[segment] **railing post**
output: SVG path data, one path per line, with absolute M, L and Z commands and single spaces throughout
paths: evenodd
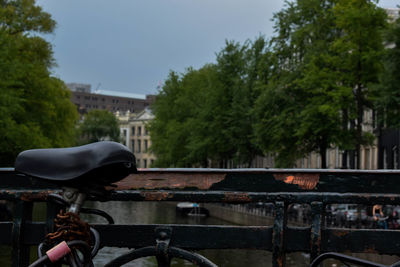
M 275 217 L 273 229 L 272 248 L 272 257 L 273 267 L 284 267 L 286 258 L 285 257 L 285 232 L 287 225 L 287 204 L 284 202 L 275 202 Z
M 20 200 L 16 201 L 15 209 L 13 215 L 12 243 L 12 267 L 20 267 L 29 265 L 30 255 L 29 250 L 29 246 L 23 244 L 24 238 L 23 233 L 24 235 L 24 225 L 26 221 L 32 221 L 32 216 L 33 202 L 27 202 Z
M 311 234 L 310 263 L 320 254 L 321 250 L 321 229 L 324 224 L 323 219 L 324 221 L 324 215 L 323 217 L 324 209 L 324 204 L 321 202 L 312 202 L 311 204 L 312 218 L 311 230 Z

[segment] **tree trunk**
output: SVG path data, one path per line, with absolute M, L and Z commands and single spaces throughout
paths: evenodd
M 348 130 L 348 121 L 349 123 L 348 113 L 347 109 L 342 109 L 342 115 L 343 113 L 342 122 L 342 130 L 345 134 Z M 348 150 L 345 150 L 342 156 L 342 169 L 348 169 L 347 157 L 348 155 Z
M 350 152 L 349 150 L 349 165 L 350 169 L 355 169 L 355 150 L 351 150 Z
M 321 167 L 322 169 L 326 169 L 327 168 L 326 155 L 327 146 L 325 145 L 321 145 L 320 148 L 319 155 L 320 153 L 321 161 Z
M 349 164 L 350 169 L 355 169 L 355 150 L 350 150 L 349 153 Z M 352 133 L 355 128 L 355 124 L 354 120 L 351 120 L 350 123 L 350 129 Z M 359 140 L 356 140 L 356 144 L 358 141 Z
M 349 151 L 345 150 L 342 155 L 342 167 L 340 168 L 344 169 L 348 169 L 347 162 L 347 158 L 348 152 Z
M 203 161 L 202 165 L 204 168 L 208 168 L 208 159 L 203 159 Z
M 362 88 L 360 84 L 358 84 L 357 87 L 357 108 L 358 112 L 357 117 L 356 139 L 356 158 L 357 156 L 356 167 L 358 169 L 360 169 L 361 165 L 361 153 L 362 133 L 363 113 L 363 107 L 362 92 Z
M 362 134 L 363 113 L 364 109 L 363 108 L 364 102 L 362 90 L 361 77 L 362 66 L 361 59 L 360 57 L 357 64 L 357 80 L 356 91 L 357 113 L 357 117 L 356 146 L 357 164 L 356 168 L 360 170 L 361 164 L 360 166 L 361 161 L 360 152 L 361 152 Z M 360 43 L 358 49 L 360 56 L 361 54 L 361 48 Z

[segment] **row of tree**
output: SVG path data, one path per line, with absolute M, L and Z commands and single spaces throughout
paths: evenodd
M 326 167 L 326 150 L 331 147 L 338 147 L 344 151 L 344 162 L 348 155 L 354 167 L 359 166 L 360 146 L 371 144 L 373 137 L 372 133 L 363 131 L 364 111 L 375 110 L 381 124 L 390 127 L 399 127 L 400 92 L 398 70 L 400 66 L 400 22 L 389 23 L 386 12 L 377 6 L 377 0 L 299 0 L 286 3 L 284 9 L 274 15 L 276 35 L 268 42 L 262 37 L 241 44 L 231 41 L 217 54 L 216 63 L 207 65 L 197 70 L 190 68 L 183 74 L 171 72 L 158 96 L 153 108 L 155 119 L 151 124 L 152 148 L 157 157 L 157 166 L 164 167 L 208 166 L 210 162 L 216 162 L 223 168 L 230 161 L 239 166 L 249 166 L 256 155 L 275 154 L 277 167 L 292 167 L 296 160 L 311 152 L 317 152 L 321 155 L 322 167 Z
M 70 94 L 63 82 L 51 75 L 51 69 L 55 64 L 51 45 L 38 35 L 53 33 L 56 24 L 49 14 L 45 12 L 31 0 L 0 0 L 0 163 L 4 166 L 13 166 L 16 154 L 21 151 L 30 148 L 67 146 L 72 144 L 74 140 L 75 124 L 78 118 L 76 108 L 70 101 Z
M 55 64 L 51 44 L 41 37 L 45 34 L 53 33 L 56 23 L 49 14 L 43 11 L 41 7 L 36 5 L 35 0 L 0 0 L 0 166 L 13 166 L 17 154 L 24 150 L 34 148 L 65 147 L 108 139 L 119 141 L 119 129 L 118 122 L 114 115 L 107 111 L 94 111 L 87 115 L 84 121 L 80 123 L 76 107 L 70 100 L 70 92 L 63 81 L 53 76 L 51 71 Z

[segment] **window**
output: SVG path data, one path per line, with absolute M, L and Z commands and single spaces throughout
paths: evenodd
M 123 135 L 125 138 L 127 134 L 127 130 L 125 128 L 123 131 Z
M 140 168 L 140 161 L 141 160 L 137 159 L 137 164 L 136 162 L 137 168 Z
M 144 140 L 144 152 L 147 152 L 148 148 L 148 140 Z
M 143 161 L 143 167 L 146 168 L 147 168 L 147 161 L 145 158 Z
M 145 135 L 149 135 L 149 133 L 147 127 L 144 127 L 144 129 Z
M 133 137 L 135 134 L 135 127 L 133 126 L 131 130 L 132 132 Z
M 134 154 L 135 150 L 135 144 L 134 140 L 131 140 L 131 144 L 132 148 L 131 146 L 131 150 Z
M 141 140 L 137 140 L 137 153 L 141 153 Z
M 138 126 L 137 133 L 138 136 L 141 136 L 141 126 Z

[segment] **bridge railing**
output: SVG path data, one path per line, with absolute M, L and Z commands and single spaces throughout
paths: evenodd
M 97 224 L 93 226 L 101 233 L 101 246 L 138 248 L 155 244 L 154 231 L 160 227 L 168 227 L 171 231 L 171 245 L 188 250 L 216 249 L 254 249 L 272 251 L 272 266 L 285 266 L 285 253 L 300 252 L 310 253 L 312 259 L 324 252 L 345 252 L 391 254 L 400 254 L 400 231 L 390 230 L 330 228 L 324 223 L 326 205 L 343 203 L 395 205 L 400 205 L 400 172 L 387 170 L 371 171 L 290 169 L 145 169 L 120 181 L 106 200 L 113 201 L 185 201 L 203 203 L 224 203 L 237 204 L 267 202 L 274 204 L 275 216 L 273 226 L 228 226 L 182 225 L 108 225 Z M 29 247 L 40 243 L 52 225 L 57 210 L 53 204 L 47 202 L 47 220 L 42 222 L 32 222 L 32 211 L 33 203 L 46 201 L 47 195 L 60 191 L 55 185 L 17 174 L 13 169 L 0 169 L 0 199 L 15 202 L 12 221 L 0 222 L 0 245 L 12 245 L 12 266 L 27 266 L 29 261 Z M 311 205 L 311 226 L 305 227 L 288 226 L 288 205 L 294 203 Z

